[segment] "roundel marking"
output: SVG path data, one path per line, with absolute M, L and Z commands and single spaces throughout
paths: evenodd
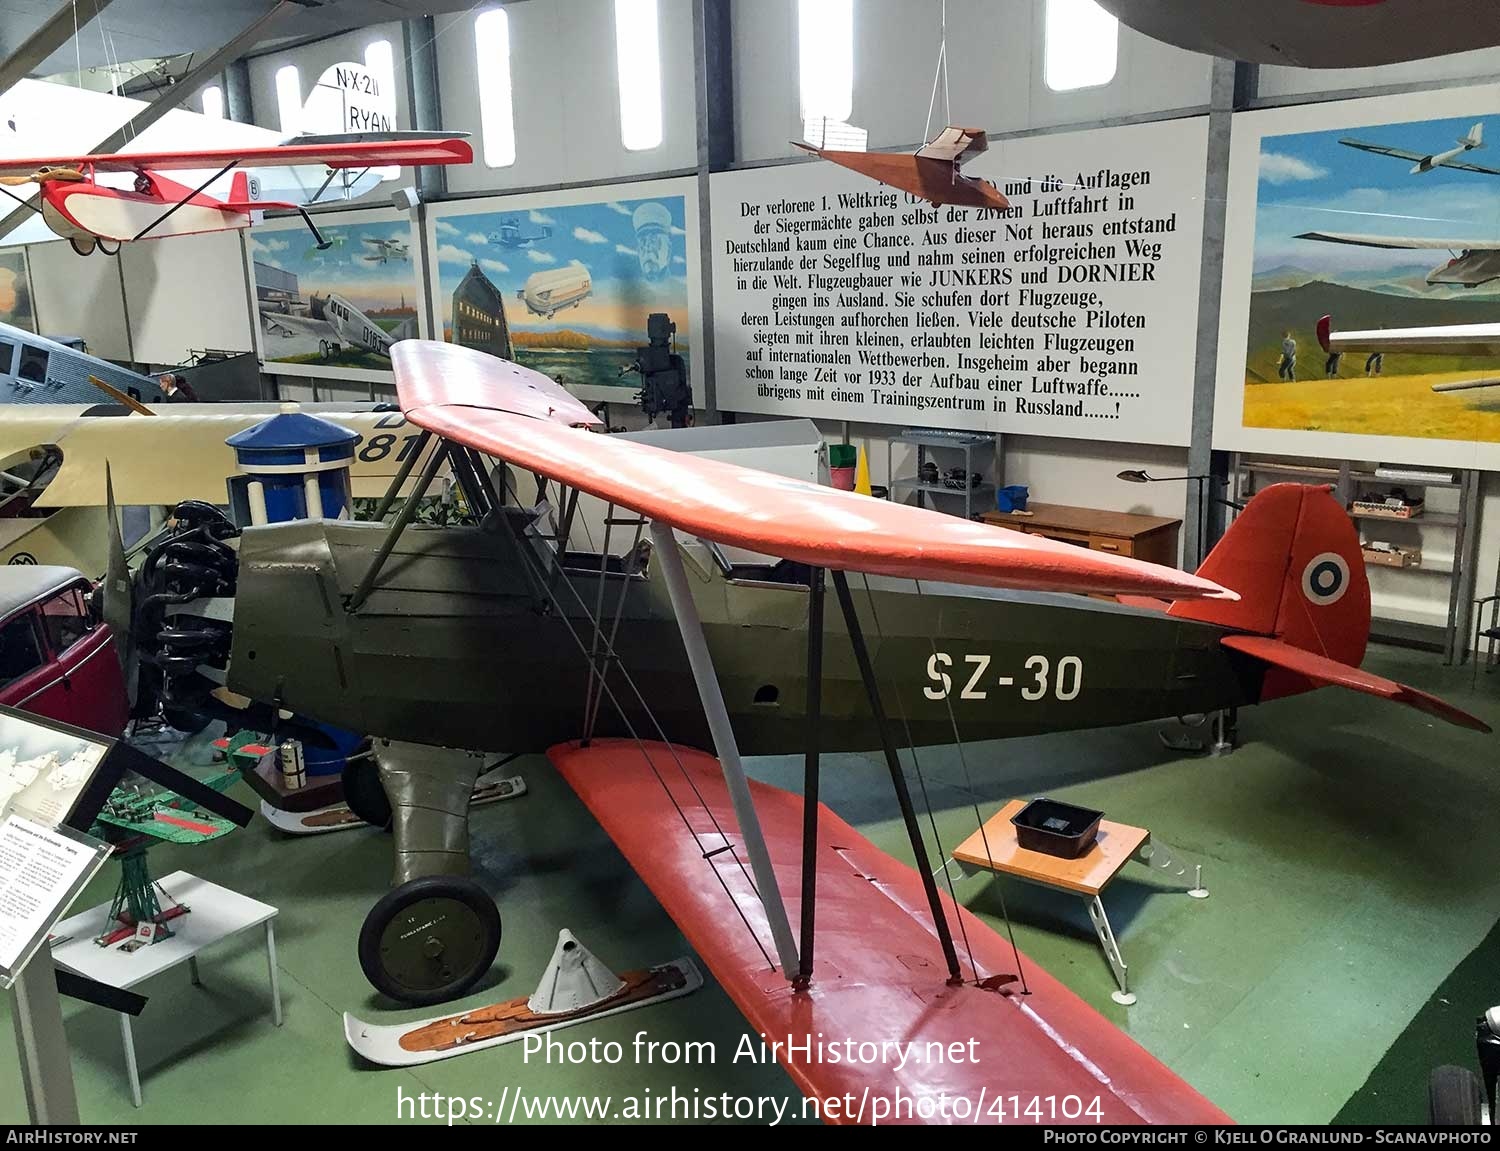
M 37 560 L 31 553 L 22 551 L 15 554 L 8 562 L 12 565 L 37 565 Z
M 1305 566 L 1302 576 L 1302 591 L 1308 601 L 1316 605 L 1325 606 L 1338 602 L 1349 588 L 1350 573 L 1347 561 L 1339 553 L 1325 552 L 1316 556 Z

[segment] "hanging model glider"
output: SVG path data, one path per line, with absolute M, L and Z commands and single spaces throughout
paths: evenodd
M 11 197 L 40 213 L 49 228 L 84 256 L 96 250 L 114 255 L 123 241 L 250 227 L 254 213 L 271 208 L 299 212 L 321 249 L 328 246 L 302 204 L 259 199 L 257 181 L 244 170 L 259 165 L 322 165 L 334 172 L 375 167 L 460 164 L 472 161 L 472 147 L 458 134 L 388 133 L 295 138 L 282 145 L 263 149 L 90 155 L 0 160 L 0 186 L 40 185 L 40 208 L 12 192 Z M 180 184 L 161 173 L 169 171 L 213 172 L 195 188 Z M 229 194 L 221 199 L 205 190 L 233 171 Z M 130 187 L 111 186 L 108 178 L 121 174 L 134 177 Z
M 807 143 L 794 141 L 794 146 L 935 205 L 1007 209 L 1010 203 L 992 182 L 962 174 L 961 166 L 988 148 L 984 130 L 949 126 L 914 153 L 889 153 L 864 151 L 866 133 L 845 124 L 815 119 L 806 123 Z
M 1453 238 L 1396 237 L 1379 235 L 1318 231 L 1299 233 L 1295 238 L 1373 248 L 1445 251 L 1453 252 L 1453 257 L 1427 274 L 1426 283 L 1473 288 L 1500 278 L 1500 241 Z
M 1500 356 L 1500 323 L 1448 325 L 1336 332 L 1332 331 L 1332 316 L 1325 315 L 1318 320 L 1316 330 L 1320 345 L 1328 353 L 1359 352 L 1404 352 L 1458 356 Z M 1440 393 L 1454 392 L 1500 386 L 1500 377 L 1477 377 L 1473 379 L 1444 382 L 1432 385 L 1432 391 Z

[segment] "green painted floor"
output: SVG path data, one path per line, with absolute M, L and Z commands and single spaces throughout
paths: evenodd
M 972 796 L 952 748 L 919 755 L 944 845 L 950 848 L 1007 797 L 1046 793 L 1100 807 L 1112 818 L 1146 825 L 1183 863 L 1202 863 L 1211 898 L 1197 902 L 1133 863 L 1105 896 L 1140 1002 L 1126 1009 L 1111 1002 L 1112 981 L 1079 900 L 978 877 L 959 882 L 958 898 L 999 925 L 1003 891 L 1021 948 L 1240 1121 L 1325 1122 L 1375 1114 L 1356 1105 L 1383 1092 L 1382 1119 L 1423 1121 L 1427 1064 L 1437 1047 L 1410 1035 L 1442 989 L 1500 919 L 1500 784 L 1493 741 L 1368 698 L 1330 690 L 1245 711 L 1239 751 L 1219 760 L 1164 751 L 1151 725 L 967 747 Z M 183 969 L 144 986 L 152 1001 L 136 1027 L 146 1106 L 130 1107 L 114 1016 L 93 1007 L 65 1007 L 83 1116 L 87 1122 L 392 1122 L 399 1091 L 497 1098 L 505 1088 L 550 1095 L 677 1091 L 794 1097 L 779 1068 L 724 1064 L 746 1026 L 720 989 L 562 1032 L 562 1037 L 714 1040 L 722 1056 L 716 1067 L 550 1066 L 524 1060 L 518 1044 L 405 1071 L 366 1068 L 344 1046 L 340 1018 L 345 1009 L 382 1022 L 433 1013 L 388 1011 L 362 979 L 353 946 L 364 912 L 386 887 L 389 839 L 367 830 L 286 841 L 258 819 L 249 829 L 200 848 L 158 847 L 151 856 L 158 875 L 182 867 L 281 907 L 278 934 L 286 1026 L 272 1028 L 260 937 L 227 944 L 203 965 L 205 988 L 192 988 Z M 500 963 L 468 1006 L 530 992 L 561 927 L 571 927 L 607 962 L 626 967 L 683 954 L 683 939 L 586 812 L 540 756 L 518 762 L 531 794 L 474 813 L 477 874 L 496 894 L 506 925 Z M 825 767 L 824 799 L 900 859 L 907 856 L 884 768 L 874 756 L 833 756 Z M 1437 692 L 1500 726 L 1500 680 L 1443 668 L 1433 656 L 1374 648 L 1365 666 Z M 25 1121 L 13 1044 L 0 1041 L 0 1122 Z M 761 759 L 750 766 L 761 779 L 798 787 L 801 760 Z M 108 869 L 78 906 L 107 900 L 115 878 Z M 1454 1014 L 1463 1052 L 1474 1014 L 1467 1005 Z M 1483 970 L 1463 976 L 1469 999 L 1485 994 Z M 1500 971 L 1489 968 L 1493 1001 L 1500 1001 Z

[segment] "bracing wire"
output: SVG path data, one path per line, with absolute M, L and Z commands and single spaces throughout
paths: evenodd
M 946 0 L 942 0 L 940 20 L 940 45 L 929 104 L 923 140 L 928 142 L 932 137 L 932 122 L 940 81 L 943 93 L 945 122 L 950 123 L 952 119 L 948 76 L 949 72 L 946 54 Z
M 955 908 L 959 907 L 952 876 L 946 864 L 947 856 L 943 849 L 941 837 L 937 827 L 924 773 L 921 768 L 920 761 L 902 696 L 899 691 L 895 693 L 897 710 L 903 729 L 935 845 L 943 865 L 944 878 Z M 861 572 L 861 577 L 870 607 L 871 615 L 877 639 L 884 639 L 876 602 L 870 587 L 868 575 Z M 962 914 L 957 914 L 958 925 L 971 970 L 977 983 L 981 977 L 973 953 Z
M 987 862 L 994 862 L 971 773 L 950 694 L 943 696 L 964 778 L 964 789 L 969 797 Z M 1030 994 L 1006 901 L 1002 884 L 995 884 L 994 888 L 998 894 L 1009 941 L 1011 945 L 1023 994 Z M 932 654 L 937 655 L 935 637 L 929 629 L 928 637 Z M 914 581 L 919 601 L 923 595 L 921 581 Z
M 727 851 L 758 900 L 760 895 L 744 862 L 680 758 L 676 746 L 667 736 L 657 716 L 647 703 L 637 683 L 615 650 L 611 638 L 602 647 L 606 673 L 610 663 L 617 667 L 698 802 L 725 847 L 702 855 L 705 860 L 720 850 Z M 697 835 L 671 788 L 657 767 L 629 715 L 605 676 L 600 676 L 599 689 L 616 710 L 630 738 L 637 746 L 688 832 L 696 841 Z M 526 562 L 540 581 L 553 608 L 581 653 L 592 663 L 589 646 L 575 628 L 540 566 L 540 562 L 530 549 L 524 546 L 520 550 Z M 773 969 L 777 966 L 717 867 L 710 867 L 768 965 Z M 598 633 L 602 633 L 603 622 L 594 618 L 576 585 L 559 564 L 558 572 L 584 616 Z M 505 481 L 513 499 L 520 504 L 508 473 Z

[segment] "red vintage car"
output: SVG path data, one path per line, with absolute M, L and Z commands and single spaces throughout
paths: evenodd
M 91 603 L 92 585 L 79 571 L 62 566 L 8 565 L 0 568 L 0 703 L 113 737 L 122 733 L 128 719 L 129 703 L 115 635 L 96 615 Z

